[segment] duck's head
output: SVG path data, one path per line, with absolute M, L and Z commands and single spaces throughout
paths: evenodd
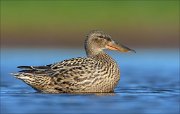
M 85 45 L 86 51 L 88 55 L 91 54 L 91 55 L 98 54 L 98 53 L 103 51 L 103 49 L 115 50 L 121 52 L 135 52 L 135 51 L 121 44 L 119 44 L 113 40 L 112 39 L 110 35 L 106 34 L 102 31 L 100 31 L 94 30 L 96 31 L 91 31 L 87 36 L 87 38 L 85 42 Z

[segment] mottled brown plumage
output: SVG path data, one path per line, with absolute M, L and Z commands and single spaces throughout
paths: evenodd
M 14 73 L 15 77 L 22 80 L 29 85 L 38 91 L 45 93 L 87 93 L 108 92 L 113 92 L 113 91 L 117 84 L 120 78 L 120 73 L 119 68 L 116 62 L 107 54 L 102 50 L 104 49 L 108 49 L 115 50 L 123 52 L 134 51 L 124 46 L 118 44 L 113 41 L 110 36 L 101 31 L 93 31 L 88 34 L 88 35 L 85 41 L 85 48 L 87 56 L 87 58 L 74 58 L 53 64 L 48 65 L 44 66 L 21 66 L 17 67 L 23 69 L 18 73 Z

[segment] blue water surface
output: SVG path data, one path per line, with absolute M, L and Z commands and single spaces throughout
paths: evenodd
M 65 59 L 69 59 L 74 57 L 78 57 L 85 56 L 84 50 L 78 49 L 35 49 L 1 49 L 1 114 L 36 114 L 40 113 L 45 114 L 57 114 L 66 113 L 85 114 L 89 113 L 106 114 L 114 113 L 131 114 L 179 114 L 180 103 L 179 88 L 180 90 L 179 81 L 179 53 L 178 49 L 136 49 L 137 53 L 121 53 L 109 51 L 108 52 L 118 63 L 120 67 L 121 73 L 121 79 L 118 85 L 115 90 L 115 93 L 97 94 L 44 94 L 38 93 L 30 87 L 23 82 L 14 78 L 9 73 L 19 71 L 15 66 L 24 65 L 44 65 L 61 61 Z

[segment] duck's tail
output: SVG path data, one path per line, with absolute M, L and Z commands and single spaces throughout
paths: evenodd
M 28 73 L 9 73 L 12 75 L 16 78 L 19 79 L 23 80 L 32 79 L 32 74 Z
M 18 68 L 22 69 L 18 72 L 14 73 L 9 73 L 12 75 L 16 78 L 19 79 L 24 80 L 29 79 L 29 76 L 32 76 L 32 72 L 34 72 L 35 71 L 32 66 L 19 66 L 16 68 Z

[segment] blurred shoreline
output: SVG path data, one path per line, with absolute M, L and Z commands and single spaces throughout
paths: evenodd
M 102 30 L 106 33 L 112 36 L 112 39 L 122 44 L 132 48 L 134 47 L 145 48 L 164 48 L 168 47 L 177 48 L 179 47 L 179 39 L 180 35 L 179 20 L 180 19 L 179 12 L 179 1 L 18 1 L 11 1 L 2 1 L 1 8 L 1 47 L 13 47 L 11 48 L 20 47 L 53 47 L 57 48 L 64 47 L 72 48 L 77 47 L 82 47 L 86 36 L 88 32 L 95 29 Z

